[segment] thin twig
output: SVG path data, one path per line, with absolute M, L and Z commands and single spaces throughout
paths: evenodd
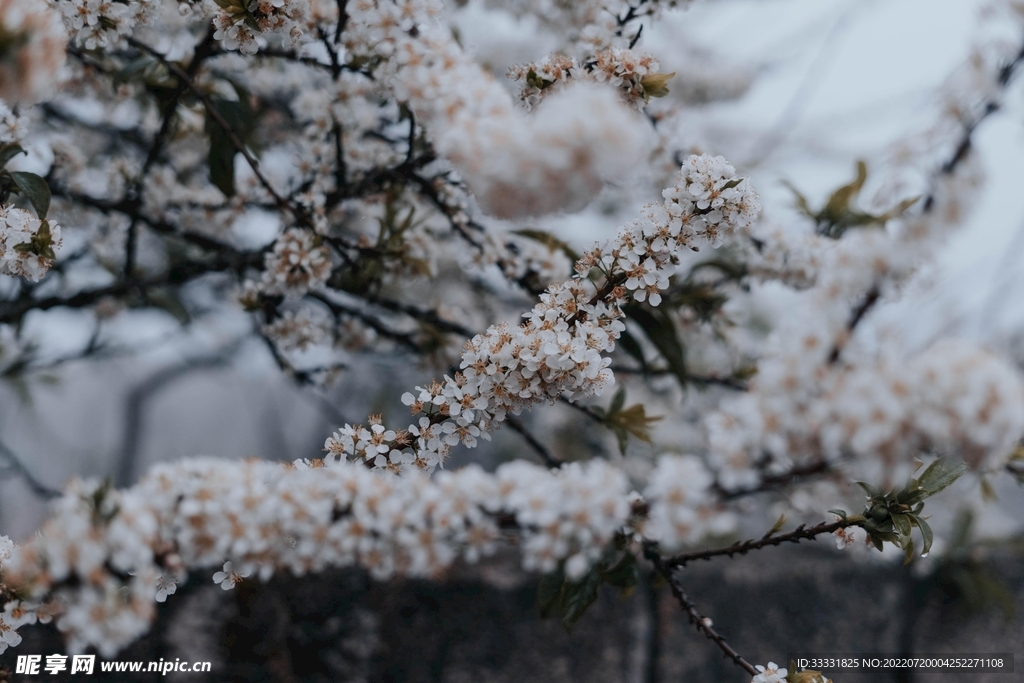
M 507 415 L 505 421 L 509 427 L 521 435 L 542 460 L 547 467 L 552 468 L 560 467 L 563 463 L 563 461 L 551 453 L 549 449 L 532 434 L 515 415 Z
M 703 550 L 675 555 L 664 560 L 669 567 L 683 567 L 690 562 L 697 560 L 709 560 L 715 557 L 742 555 L 754 550 L 781 545 L 785 543 L 798 543 L 802 540 L 811 540 L 822 534 L 833 533 L 838 530 L 857 525 L 858 523 L 843 519 L 833 522 L 824 522 L 811 527 L 801 525 L 791 532 L 780 534 L 769 534 L 760 539 L 738 542 L 723 548 Z
M 687 595 L 675 575 L 672 567 L 668 566 L 654 546 L 647 544 L 644 549 L 645 555 L 652 563 L 659 574 L 665 579 L 690 622 L 694 626 L 721 649 L 724 655 L 753 676 L 759 673 L 755 667 L 745 659 L 712 627 L 711 620 L 698 611 L 695 604 Z
M 0 441 L 0 455 L 8 464 L 6 469 L 11 470 L 25 481 L 31 491 L 39 497 L 50 499 L 61 496 L 61 492 L 46 485 L 39 481 L 26 467 L 12 450 Z

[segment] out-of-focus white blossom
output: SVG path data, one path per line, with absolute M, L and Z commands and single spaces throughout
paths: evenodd
M 715 500 L 711 490 L 714 479 L 711 473 L 698 457 L 662 455 L 643 494 L 650 507 L 647 520 L 643 526 L 644 536 L 657 541 L 663 549 L 676 549 L 698 541 L 708 535 L 725 535 L 735 529 L 736 519 L 732 513 L 723 509 Z
M 63 0 L 54 4 L 63 15 L 64 23 L 74 42 L 88 50 L 120 47 L 124 37 L 130 35 L 135 27 L 145 22 L 155 14 L 159 4 L 156 0 L 131 0 L 131 2 L 118 2 L 114 0 Z
M 12 103 L 33 103 L 45 98 L 52 93 L 60 78 L 60 72 L 65 62 L 68 39 L 60 20 L 60 15 L 43 0 L 0 0 L 0 99 Z
M 436 20 L 442 9 L 436 0 L 403 0 L 379 4 L 368 0 L 351 4 L 345 41 L 355 53 L 386 57 L 386 71 L 399 101 L 407 102 L 432 139 L 436 150 L 456 166 L 486 211 L 502 217 L 537 215 L 581 207 L 599 191 L 606 181 L 620 176 L 641 160 L 648 144 L 648 134 L 641 119 L 617 102 L 613 90 L 583 83 L 550 97 L 533 117 L 515 109 L 511 97 L 489 74 L 471 60 Z
M 330 252 L 319 236 L 308 230 L 295 228 L 287 230 L 275 243 L 273 250 L 266 255 L 262 286 L 267 293 L 301 296 L 310 290 L 319 288 L 327 281 L 331 272 Z

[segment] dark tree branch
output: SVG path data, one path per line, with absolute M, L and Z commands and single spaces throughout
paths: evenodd
M 687 595 L 676 577 L 672 567 L 667 565 L 656 548 L 647 544 L 644 549 L 645 555 L 652 563 L 657 571 L 669 585 L 674 596 L 680 604 L 690 623 L 718 646 L 727 657 L 754 677 L 759 673 L 756 668 L 745 659 L 712 627 L 711 620 L 698 611 L 695 604 Z
M 524 439 L 538 455 L 547 467 L 552 468 L 560 467 L 564 462 L 556 456 L 551 453 L 549 449 L 532 434 L 522 423 L 519 418 L 513 415 L 507 415 L 505 421 L 509 427 L 521 435 Z
M 833 522 L 824 522 L 811 527 L 801 525 L 793 531 L 781 534 L 774 534 L 770 533 L 760 539 L 738 542 L 723 548 L 705 550 L 675 555 L 664 560 L 667 566 L 681 568 L 690 562 L 697 560 L 709 560 L 715 557 L 742 555 L 754 550 L 781 545 L 785 543 L 798 543 L 802 540 L 811 540 L 822 534 L 830 534 L 840 529 L 859 525 L 846 519 Z
M 46 485 L 39 481 L 26 467 L 12 450 L 0 441 L 0 459 L 5 460 L 7 464 L 3 469 L 13 472 L 16 476 L 20 476 L 26 483 L 31 491 L 39 497 L 48 499 L 60 496 L 61 492 Z

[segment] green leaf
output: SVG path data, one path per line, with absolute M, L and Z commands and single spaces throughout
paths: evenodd
M 911 198 L 905 199 L 897 204 L 894 208 L 878 217 L 879 220 L 883 223 L 893 218 L 896 218 L 901 216 L 920 199 L 920 196 L 916 196 Z
M 998 497 L 994 489 L 988 479 L 984 476 L 979 479 L 983 499 L 990 502 L 997 501 Z
M 800 212 L 812 219 L 818 220 L 818 214 L 810 208 L 807 198 L 790 182 L 783 180 L 782 184 L 786 186 L 794 195 L 795 203 Z
M 651 308 L 636 304 L 626 306 L 625 313 L 641 327 L 648 338 L 655 346 L 666 361 L 670 369 L 676 376 L 681 386 L 685 387 L 688 382 L 688 373 L 686 367 L 684 347 L 678 338 L 675 325 L 671 317 L 663 310 L 659 308 Z
M 153 306 L 163 310 L 170 314 L 177 319 L 180 324 L 188 324 L 191 320 L 190 313 L 172 289 L 159 289 L 148 293 L 148 302 Z
M 932 463 L 921 475 L 917 480 L 918 487 L 928 492 L 929 496 L 938 493 L 952 484 L 967 471 L 967 465 L 961 460 L 949 457 L 942 457 Z
M 238 151 L 227 133 L 213 116 L 208 115 L 206 121 L 206 130 L 210 140 L 208 159 L 211 182 L 229 197 L 235 194 L 234 158 Z M 256 127 L 255 115 L 249 101 L 249 95 L 242 87 L 232 83 L 239 96 L 239 100 L 213 99 L 211 105 L 244 145 L 248 143 Z
M 566 582 L 563 587 L 563 602 L 565 609 L 562 622 L 567 631 L 571 631 L 573 626 L 592 604 L 596 601 L 601 580 L 597 568 L 592 568 L 578 583 Z
M 208 157 L 208 162 L 211 182 L 227 196 L 232 197 L 236 192 L 235 185 L 234 158 L 237 151 L 227 136 L 220 128 L 216 126 L 216 129 L 210 132 L 210 147 Z
M 631 589 L 636 586 L 639 580 L 639 571 L 637 566 L 636 557 L 633 553 L 627 551 L 623 556 L 615 565 L 608 569 L 600 572 L 601 578 L 609 584 L 625 590 Z
M 628 445 L 628 433 L 622 426 L 612 426 L 612 430 L 616 437 L 617 443 L 621 454 L 625 457 Z
M 904 551 L 904 565 L 910 564 L 913 560 L 914 554 L 914 545 L 912 540 L 907 540 L 902 547 Z
M 864 160 L 857 160 L 856 165 L 856 177 L 852 182 L 835 190 L 829 198 L 819 215 L 821 220 L 825 220 L 832 224 L 837 224 L 844 214 L 848 212 L 850 203 L 860 192 L 867 178 L 867 168 Z
M 771 529 L 765 534 L 765 538 L 770 537 L 781 529 L 784 525 L 787 520 L 787 516 L 785 514 L 781 514 Z M 845 513 L 843 516 L 845 517 Z
M 16 171 L 10 174 L 20 192 L 25 196 L 32 205 L 40 219 L 45 219 L 50 206 L 51 196 L 50 188 L 44 179 L 35 173 Z
M 564 574 L 560 568 L 542 576 L 538 586 L 538 602 L 541 618 L 548 618 L 559 616 L 563 613 L 562 602 L 562 588 L 565 581 Z
M 882 495 L 882 491 L 878 488 L 865 482 L 858 481 L 854 483 L 859 486 L 866 494 L 870 498 L 874 498 L 878 497 Z
M 158 63 L 152 56 L 145 55 L 131 61 L 113 76 L 113 84 L 115 87 L 120 84 L 128 81 L 134 76 L 143 72 L 149 67 Z
M 933 531 L 925 520 L 915 515 L 911 518 L 916 524 L 920 531 L 923 539 L 922 558 L 928 555 L 932 546 L 934 539 Z
M 543 90 L 552 85 L 555 81 L 550 81 L 539 76 L 534 69 L 530 69 L 527 73 L 526 80 L 527 85 Z
M 640 83 L 643 93 L 645 101 L 651 97 L 664 97 L 669 94 L 669 90 L 667 86 L 668 81 L 675 75 L 675 72 L 668 73 L 650 74 L 642 77 Z
M 832 509 L 827 511 L 838 516 L 844 520 L 848 517 L 846 511 L 839 509 Z
M 2 168 L 12 159 L 19 154 L 27 153 L 19 144 L 13 142 L 0 145 L 0 168 Z
M 620 387 L 614 396 L 608 410 L 607 415 L 610 418 L 622 409 L 625 401 L 626 395 L 624 387 Z
M 921 488 L 917 488 L 916 490 L 904 491 L 897 495 L 897 502 L 910 506 L 917 505 L 931 494 L 929 492 Z
M 620 334 L 618 342 L 627 353 L 638 361 L 641 365 L 642 370 L 646 372 L 648 368 L 642 348 L 633 335 L 629 334 L 628 330 L 623 330 Z
M 912 525 L 908 516 L 904 514 L 894 514 L 889 517 L 892 519 L 894 527 L 898 533 L 902 541 L 911 537 Z
M 606 426 L 615 433 L 621 453 L 625 455 L 628 442 L 629 433 L 648 444 L 651 440 L 650 433 L 650 426 L 662 418 L 661 416 L 647 416 L 644 404 L 635 404 L 623 409 L 626 395 L 624 388 L 620 388 L 615 395 L 607 412 L 603 415 Z

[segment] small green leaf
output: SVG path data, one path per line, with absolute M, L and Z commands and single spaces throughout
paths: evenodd
M 866 494 L 869 498 L 873 498 L 878 497 L 882 495 L 882 491 L 878 488 L 865 482 L 858 481 L 854 483 L 859 486 Z
M 530 69 L 527 73 L 526 78 L 527 85 L 543 90 L 552 85 L 555 81 L 550 81 L 539 76 L 534 69 Z
M 123 68 L 114 75 L 113 84 L 115 86 L 128 81 L 136 75 L 141 73 L 151 66 L 158 62 L 151 55 L 145 55 L 131 61 Z
M 182 324 L 188 324 L 191 320 L 190 313 L 172 289 L 161 289 L 148 292 L 148 300 L 151 305 L 157 308 L 161 309 L 170 314 Z
M 620 335 L 618 342 L 627 353 L 638 361 L 641 365 L 642 370 L 646 372 L 648 367 L 644 355 L 642 348 L 633 335 L 629 334 L 628 330 L 623 330 Z
M 562 588 L 565 581 L 564 573 L 560 569 L 543 575 L 540 580 L 538 587 L 538 604 L 541 618 L 549 618 L 561 615 L 563 611 L 561 604 Z
M 922 558 L 928 555 L 932 546 L 934 539 L 933 531 L 925 520 L 919 517 L 915 516 L 913 518 L 921 533 L 923 539 Z
M 787 520 L 787 516 L 782 513 L 770 530 L 765 534 L 765 538 L 770 537 L 781 529 L 784 525 Z M 843 516 L 845 517 L 845 513 Z
M 208 157 L 208 162 L 211 182 L 228 197 L 234 196 L 235 190 L 234 158 L 237 151 L 225 133 L 218 126 L 215 131 L 210 132 L 210 147 Z
M 16 143 L 13 142 L 0 145 L 0 168 L 2 168 L 12 159 L 19 154 L 27 153 L 22 147 Z
M 685 387 L 688 382 L 688 374 L 685 359 L 685 349 L 678 337 L 674 321 L 665 311 L 659 308 L 651 308 L 637 304 L 631 304 L 625 308 L 626 314 L 640 326 L 648 338 L 655 346 L 668 364 L 669 368 L 676 376 L 681 386 Z
M 212 116 L 208 115 L 206 121 L 206 129 L 210 142 L 208 161 L 211 182 L 227 196 L 232 196 L 236 193 L 235 185 L 234 158 L 238 151 L 227 133 Z M 210 104 L 243 143 L 247 143 L 255 129 L 255 116 L 249 101 L 248 93 L 241 87 L 233 84 L 239 97 L 238 100 L 215 99 Z
M 984 477 L 980 477 L 980 485 L 983 498 L 987 501 L 992 502 L 998 500 L 998 497 L 994 489 L 988 479 Z
M 911 521 L 907 515 L 903 514 L 894 514 L 889 517 L 893 520 L 894 527 L 900 536 L 901 540 L 910 538 L 912 529 Z
M 847 519 L 847 515 L 846 511 L 839 509 L 832 509 L 827 512 L 834 514 L 838 516 L 845 521 Z
M 40 219 L 45 219 L 49 209 L 51 200 L 51 191 L 45 180 L 37 174 L 27 172 L 15 171 L 10 174 L 20 192 L 25 196 L 32 205 Z
M 618 447 L 621 455 L 625 456 L 627 451 L 628 443 L 628 432 L 623 427 L 614 425 L 611 428 L 616 437 Z
M 636 586 L 639 580 L 639 571 L 637 566 L 636 557 L 633 553 L 627 551 L 619 561 L 612 567 L 600 573 L 602 579 L 609 584 L 625 590 Z
M 852 182 L 835 190 L 820 213 L 821 219 L 825 220 L 832 224 L 836 224 L 849 209 L 850 203 L 860 192 L 867 178 L 867 168 L 864 160 L 857 160 L 856 165 L 856 177 Z
M 818 220 L 817 215 L 810 207 L 807 198 L 791 183 L 785 180 L 781 182 L 793 193 L 796 205 L 800 212 L 812 219 Z
M 570 633 L 573 626 L 592 604 L 596 601 L 601 580 L 597 568 L 592 568 L 578 583 L 566 582 L 563 587 L 565 612 L 562 619 L 563 625 Z
M 921 475 L 917 481 L 919 487 L 928 492 L 929 496 L 938 493 L 952 484 L 967 471 L 967 465 L 963 461 L 949 457 L 942 457 L 932 463 Z
M 625 389 L 624 387 L 620 387 L 614 396 L 608 410 L 607 415 L 610 417 L 618 413 L 622 408 L 624 404 L 626 396 Z
M 654 97 L 658 98 L 667 96 L 669 92 L 667 85 L 668 81 L 675 75 L 675 72 L 668 73 L 650 74 L 642 77 L 640 83 L 644 96 L 645 100 Z

